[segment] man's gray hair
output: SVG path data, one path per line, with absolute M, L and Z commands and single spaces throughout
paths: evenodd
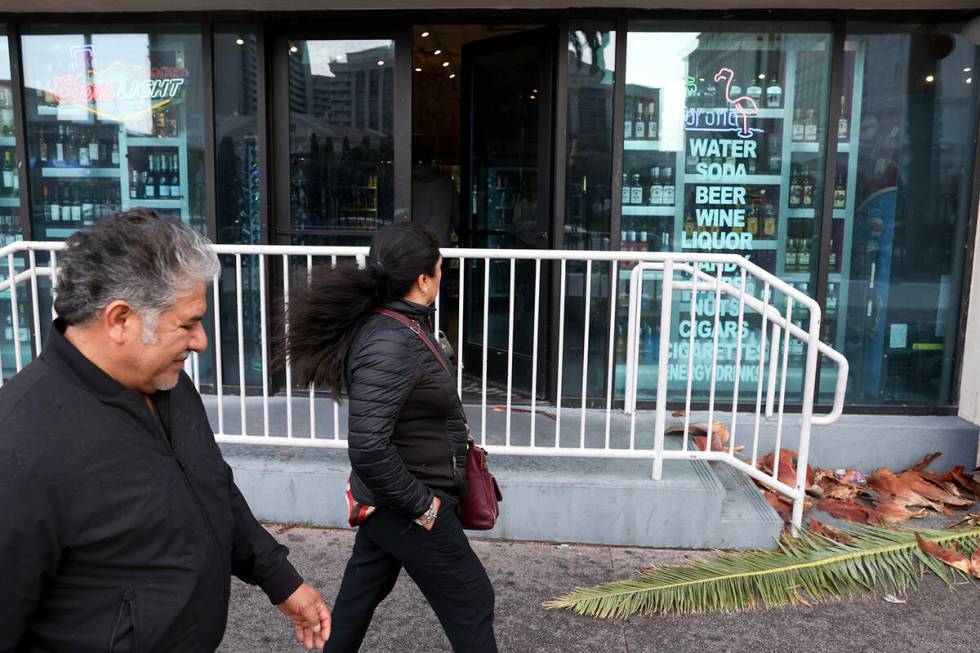
M 155 343 L 156 323 L 159 315 L 173 307 L 179 299 L 202 282 L 208 283 L 220 273 L 220 263 L 208 240 L 181 222 L 159 218 L 153 210 L 135 209 L 100 221 L 88 232 L 77 232 L 67 239 L 65 248 L 58 258 L 59 267 L 54 306 L 58 316 L 70 325 L 83 325 L 100 315 L 113 301 L 122 300 L 131 306 L 143 320 L 142 340 L 148 344 Z

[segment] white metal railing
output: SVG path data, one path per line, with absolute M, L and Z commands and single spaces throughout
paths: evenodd
M 738 254 L 469 249 L 444 249 L 443 284 L 459 286 L 455 297 L 436 298 L 436 324 L 451 324 L 458 358 L 457 389 L 480 418 L 473 421 L 479 442 L 494 454 L 644 458 L 653 460 L 653 479 L 661 479 L 665 460 L 707 460 L 727 463 L 794 502 L 793 526 L 801 526 L 811 425 L 831 424 L 841 414 L 848 369 L 846 358 L 820 341 L 820 309 L 813 299 Z M 282 391 L 271 393 L 270 305 L 288 301 L 292 289 L 308 280 L 316 265 L 353 259 L 363 266 L 368 248 L 214 245 L 226 272 L 211 284 L 210 350 L 188 358 L 185 369 L 203 395 L 218 441 L 233 443 L 345 447 L 345 407 L 310 388 L 295 388 L 288 366 L 283 372 Z M 42 307 L 53 315 L 52 293 L 61 243 L 19 242 L 0 249 L 7 266 L 0 266 L 1 311 L 10 315 L 0 346 L 1 383 L 38 353 L 42 344 Z M 784 418 L 787 399 L 802 406 L 796 431 L 798 466 L 794 484 L 779 481 L 779 455 L 775 456 L 771 474 L 757 469 L 762 431 L 772 431 L 775 451 L 789 444 L 792 425 Z M 714 448 L 710 435 L 703 450 L 690 448 L 692 405 L 703 392 L 694 389 L 694 376 L 707 370 L 707 426 L 727 415 L 730 438 L 723 449 Z M 820 355 L 836 370 L 832 410 L 823 416 L 812 414 Z M 668 401 L 684 406 L 680 440 L 666 437 Z M 553 402 L 539 400 L 540 376 L 549 371 Z M 747 423 L 749 456 L 739 457 L 740 427 Z M 719 357 L 720 350 L 734 351 L 734 368 Z M 754 377 L 755 391 L 744 392 L 742 376 Z M 500 366 L 499 374 L 491 374 L 491 353 Z M 578 382 L 573 398 L 566 389 Z M 650 337 L 658 322 L 659 338 Z M 718 379 L 720 369 L 732 378 Z

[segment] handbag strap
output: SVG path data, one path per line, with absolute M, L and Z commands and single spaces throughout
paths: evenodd
M 449 369 L 442 357 L 436 349 L 434 344 L 422 334 L 419 322 L 408 317 L 400 312 L 380 307 L 375 307 L 372 312 L 376 314 L 383 315 L 401 323 L 410 329 L 428 348 L 447 373 L 449 373 Z M 467 430 L 467 436 L 468 442 L 474 442 L 469 433 L 469 427 L 465 412 L 461 400 L 457 394 L 462 417 Z
M 421 327 L 418 321 L 409 318 L 405 315 L 396 311 L 380 307 L 373 309 L 373 312 L 399 321 L 417 335 L 420 340 L 425 344 L 445 370 L 449 372 L 448 367 L 442 357 L 437 351 L 433 343 L 421 333 Z

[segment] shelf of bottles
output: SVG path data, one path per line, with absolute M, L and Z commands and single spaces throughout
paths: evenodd
M 377 165 L 352 163 L 339 165 L 330 160 L 322 161 L 311 167 L 307 153 L 292 153 L 291 158 L 290 195 L 292 223 L 297 229 L 314 228 L 335 230 L 341 232 L 371 232 L 388 223 L 379 211 L 379 188 L 383 183 L 379 176 L 385 171 Z
M 16 159 L 12 91 L 7 81 L 0 84 L 0 247 L 1 247 L 21 238 L 20 211 L 20 203 L 19 199 L 20 185 Z
M 63 239 L 80 229 L 87 228 L 106 215 L 139 207 L 154 209 L 162 216 L 182 220 L 203 231 L 202 216 L 192 216 L 189 199 L 187 117 L 183 93 L 177 93 L 125 118 L 116 119 L 102 112 L 102 97 L 89 97 L 87 106 L 57 96 L 48 88 L 28 89 L 28 133 L 30 150 L 35 238 Z M 182 52 L 173 50 L 151 51 L 151 63 L 182 66 Z M 104 102 L 113 102 L 110 95 Z
M 830 277 L 824 322 L 827 335 L 843 328 L 839 307 L 846 305 L 842 283 L 850 256 L 850 227 L 853 217 L 860 103 L 854 89 L 861 89 L 861 52 L 850 59 L 853 84 L 840 99 L 841 119 L 837 125 L 826 125 L 828 74 L 826 49 L 806 38 L 786 39 L 779 47 L 763 48 L 748 55 L 702 44 L 687 58 L 686 97 L 669 99 L 670 90 L 627 83 L 622 186 L 621 250 L 628 251 L 689 251 L 739 253 L 813 297 L 818 255 L 826 136 L 838 138 L 837 175 L 833 182 L 833 228 L 830 238 Z M 656 314 L 643 312 L 638 334 L 639 364 L 653 363 L 659 326 Z M 628 310 L 629 265 L 621 272 L 619 308 L 623 318 Z M 790 349 L 790 368 L 799 375 L 805 350 L 800 341 Z M 681 301 L 674 316 L 674 333 L 690 308 Z M 647 283 L 643 291 L 655 294 L 658 284 Z

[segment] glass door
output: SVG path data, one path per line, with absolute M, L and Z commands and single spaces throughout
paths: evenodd
M 547 28 L 482 40 L 463 47 L 463 199 L 461 239 L 464 246 L 483 248 L 548 248 L 551 244 L 551 158 L 553 99 L 554 31 Z M 488 309 L 487 358 L 488 382 L 505 386 L 510 368 L 509 339 L 513 341 L 512 387 L 517 391 L 531 390 L 533 338 L 539 338 L 538 390 L 544 390 L 546 348 L 549 310 L 545 301 L 540 301 L 538 329 L 535 325 L 534 262 L 517 262 L 512 269 L 508 261 L 490 263 L 489 287 L 485 287 L 484 261 L 469 261 L 465 270 L 467 307 L 463 369 L 474 370 L 473 377 L 482 373 L 484 304 Z M 541 267 L 540 297 L 550 297 L 550 277 L 546 266 Z M 509 300 L 512 286 L 515 294 L 512 320 Z
M 375 230 L 395 220 L 395 151 L 396 43 L 394 38 L 356 38 L 282 37 L 276 40 L 276 81 L 275 168 L 277 183 L 276 240 L 282 244 L 311 245 L 368 245 Z

